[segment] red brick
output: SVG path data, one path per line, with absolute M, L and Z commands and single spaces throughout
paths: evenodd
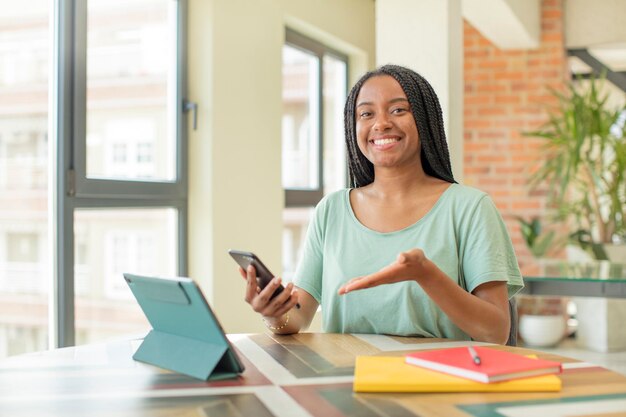
M 493 122 L 491 120 L 483 119 L 471 119 L 469 120 L 465 120 L 464 125 L 466 129 L 477 129 L 488 128 L 492 126 L 493 126 Z
M 544 43 L 553 43 L 562 44 L 563 42 L 563 35 L 560 31 L 556 33 L 543 33 L 541 37 L 541 42 Z
M 543 22 L 541 25 L 541 29 L 543 33 L 549 33 L 553 31 L 558 31 L 560 32 L 562 28 L 560 23 L 558 23 L 554 21 L 550 21 L 548 22 Z
M 493 78 L 493 74 L 489 72 L 481 72 L 473 71 L 475 72 L 466 73 L 464 78 L 466 84 L 470 81 L 485 81 Z
M 492 143 L 494 139 L 500 141 L 507 138 L 508 133 L 506 130 L 500 129 L 491 129 L 489 130 L 484 130 L 479 133 L 481 139 L 485 139 L 490 140 Z
M 539 202 L 538 201 L 530 200 L 526 200 L 524 201 L 516 201 L 512 202 L 511 207 L 512 209 L 517 210 L 538 209 L 541 207 Z
M 509 62 L 505 59 L 484 59 L 486 60 L 481 60 L 481 61 L 478 66 L 481 69 L 490 69 L 488 70 L 497 69 L 503 69 L 507 68 Z
M 508 157 L 504 155 L 500 154 L 490 154 L 486 155 L 482 154 L 484 155 L 479 155 L 476 159 L 478 163 L 489 163 L 494 164 L 498 163 L 500 164 L 505 163 L 508 161 Z
M 476 91 L 478 91 L 484 93 L 489 93 L 506 92 L 507 90 L 507 85 L 503 83 L 495 84 L 497 83 L 481 83 L 476 85 Z
M 491 177 L 484 177 L 480 179 L 480 183 L 481 183 L 483 187 L 489 187 L 500 186 L 504 187 L 509 185 L 509 180 L 507 179 L 509 178 L 489 176 Z
M 464 23 L 465 61 L 465 84 L 464 111 L 468 116 L 464 121 L 465 152 L 464 181 L 489 193 L 503 215 L 514 242 L 515 250 L 532 259 L 519 234 L 519 226 L 513 216 L 545 215 L 546 205 L 546 188 L 530 190 L 528 180 L 543 153 L 542 140 L 523 134 L 538 128 L 547 120 L 549 106 L 555 103 L 546 87 L 561 90 L 569 76 L 563 42 L 563 0 L 542 0 L 542 43 L 538 49 L 509 51 L 497 49 L 467 22 Z
M 505 223 L 513 239 L 515 250 L 532 259 L 519 234 L 519 225 L 513 215 L 531 215 L 546 216 L 546 186 L 531 191 L 528 183 L 530 175 L 537 169 L 537 163 L 545 154 L 542 140 L 523 134 L 541 127 L 548 118 L 549 106 L 555 103 L 547 87 L 561 90 L 569 76 L 563 42 L 563 0 L 542 0 L 541 5 L 542 43 L 538 49 L 509 51 L 496 48 L 467 22 L 464 22 L 465 49 L 464 56 L 466 67 L 465 73 L 464 122 L 465 154 L 464 181 L 489 193 L 505 218 Z
M 468 58 L 485 58 L 489 56 L 490 54 L 489 50 L 484 48 L 477 48 L 469 50 L 468 50 L 467 46 L 467 42 L 465 45 L 466 49 L 465 48 L 464 56 Z
M 487 174 L 490 172 L 490 168 L 487 166 L 476 166 L 473 165 L 469 166 L 465 166 L 464 169 L 464 173 L 465 175 L 476 176 L 482 174 Z
M 507 199 L 503 199 L 495 198 L 493 200 L 496 206 L 500 211 L 504 211 L 509 209 L 510 205 L 509 201 Z
M 542 7 L 546 9 L 561 8 L 561 0 L 543 0 L 542 5 Z
M 547 9 L 542 11 L 542 19 L 562 19 L 562 11 L 557 9 L 558 10 L 551 9 Z
M 493 44 L 487 39 L 481 36 L 480 36 L 478 37 L 477 38 L 477 42 L 479 46 L 484 47 L 493 47 Z
M 512 181 L 512 185 L 516 187 L 526 187 L 530 188 L 529 185 L 529 181 L 527 177 L 524 177 L 520 178 L 514 178 Z M 532 192 L 529 188 L 529 194 L 533 195 L 532 194 Z
M 544 80 L 548 78 L 554 78 L 561 77 L 563 72 L 561 68 L 557 68 L 553 69 L 545 69 L 537 71 L 535 70 L 528 72 L 528 78 L 533 79 L 540 80 Z
M 507 115 L 508 111 L 506 107 L 502 106 L 484 106 L 480 108 L 479 108 L 477 112 L 479 116 L 500 116 Z
M 521 99 L 520 95 L 514 95 L 500 94 L 495 97 L 495 103 L 498 104 L 516 104 L 520 103 Z
M 504 167 L 496 167 L 495 170 L 495 174 L 503 176 L 513 174 L 522 174 L 524 170 L 524 168 L 519 166 L 508 166 Z
M 523 128 L 525 125 L 523 120 L 516 118 L 512 116 L 504 119 L 493 120 L 493 122 L 490 126 L 494 126 L 498 128 L 502 128 L 519 129 Z M 479 122 L 478 120 L 475 122 Z
M 525 143 L 512 143 L 508 144 L 508 149 L 511 153 L 516 154 L 517 154 L 525 150 L 526 148 L 524 144 Z
M 472 153 L 481 151 L 485 151 L 490 149 L 490 145 L 487 143 L 479 143 L 473 142 L 475 143 L 468 143 L 464 144 L 464 152 L 467 153 Z
M 489 104 L 493 103 L 494 99 L 493 95 L 487 94 L 479 94 L 481 95 L 476 95 L 465 97 L 464 101 L 465 105 L 465 106 L 476 105 L 480 105 Z
M 496 80 L 523 80 L 525 77 L 525 73 L 521 71 L 502 71 L 500 72 L 496 72 L 495 77 Z
M 549 104 L 547 103 L 555 102 L 555 98 L 553 95 L 549 94 L 539 94 L 541 95 L 534 94 L 530 94 L 526 97 L 530 103 L 534 103 L 536 102 Z

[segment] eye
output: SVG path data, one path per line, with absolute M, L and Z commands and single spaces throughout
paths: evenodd
M 407 108 L 403 108 L 399 107 L 401 108 L 396 108 L 392 109 L 391 113 L 394 114 L 402 114 L 408 112 L 408 110 Z
M 372 113 L 369 111 L 362 111 L 359 113 L 359 117 L 362 118 L 368 118 L 372 116 Z

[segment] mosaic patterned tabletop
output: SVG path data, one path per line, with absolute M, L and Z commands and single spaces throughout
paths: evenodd
M 511 393 L 357 394 L 352 391 L 354 360 L 357 355 L 401 355 L 409 351 L 466 345 L 470 343 L 445 340 L 394 337 L 379 335 L 350 335 L 304 333 L 290 336 L 263 334 L 229 336 L 247 370 L 236 379 L 211 382 L 201 381 L 134 361 L 131 356 L 141 342 L 137 340 L 82 346 L 13 357 L 0 362 L 0 416 L 66 416 L 70 417 L 131 416 L 277 416 L 341 417 L 346 416 L 446 416 L 504 417 L 529 416 L 626 416 L 626 377 L 595 365 L 520 348 L 496 347 L 525 354 L 536 353 L 539 357 L 563 362 L 563 390 L 557 393 Z

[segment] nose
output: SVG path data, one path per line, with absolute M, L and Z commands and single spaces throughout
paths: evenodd
M 375 131 L 384 131 L 390 129 L 392 126 L 390 115 L 385 112 L 381 112 L 376 115 L 376 117 L 373 127 Z

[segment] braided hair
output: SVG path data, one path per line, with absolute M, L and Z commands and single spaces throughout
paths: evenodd
M 344 119 L 345 137 L 348 153 L 348 162 L 350 186 L 355 187 L 361 187 L 374 182 L 374 166 L 363 154 L 359 149 L 356 134 L 356 122 L 355 113 L 357 97 L 364 83 L 369 79 L 376 76 L 388 75 L 394 78 L 400 85 L 407 97 L 418 131 L 421 148 L 421 163 L 426 174 L 451 183 L 455 183 L 451 168 L 449 153 L 444 128 L 442 113 L 438 98 L 432 87 L 422 76 L 407 68 L 395 65 L 385 65 L 363 75 L 351 90 L 347 98 L 344 110 Z

